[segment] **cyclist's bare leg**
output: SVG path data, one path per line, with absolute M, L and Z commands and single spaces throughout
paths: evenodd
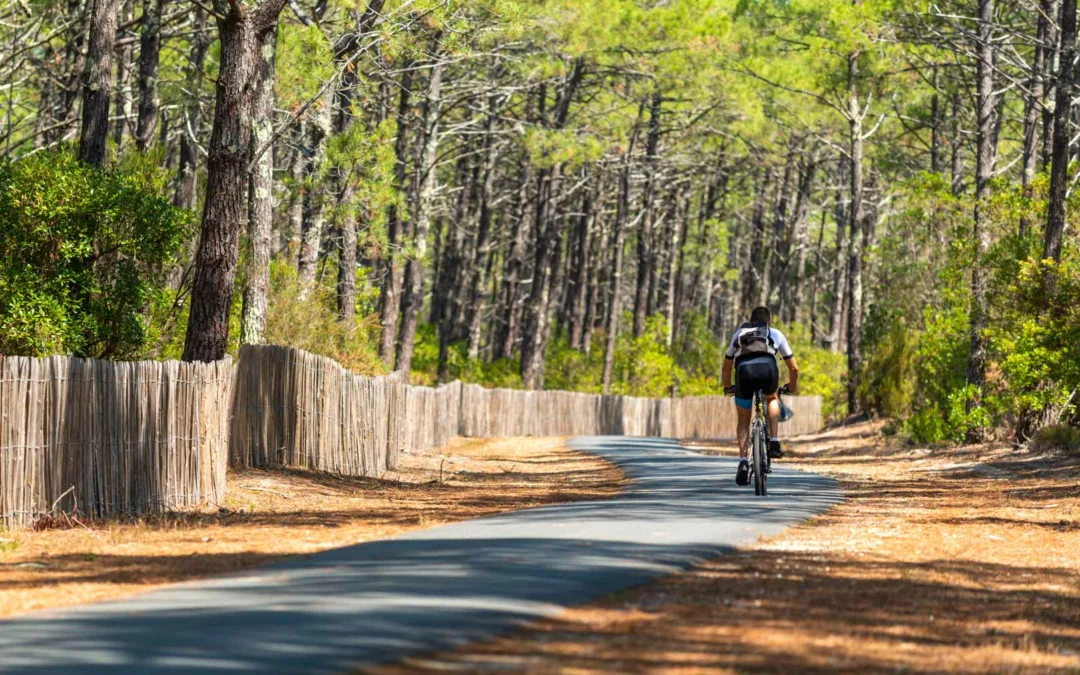
M 745 409 L 736 407 L 737 413 L 737 436 L 739 447 L 739 454 L 740 458 L 747 458 L 749 453 L 749 430 L 752 413 L 751 409 Z
M 767 409 L 767 414 L 769 426 L 770 439 L 779 438 L 778 433 L 778 426 L 781 414 L 779 400 L 776 394 L 766 395 Z

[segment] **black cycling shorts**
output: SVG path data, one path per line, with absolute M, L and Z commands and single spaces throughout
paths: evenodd
M 763 355 L 750 358 L 737 364 L 735 372 L 735 396 L 737 404 L 741 401 L 746 402 L 743 407 L 748 407 L 756 391 L 760 390 L 765 394 L 773 394 L 778 390 L 779 370 L 775 358 L 769 355 Z

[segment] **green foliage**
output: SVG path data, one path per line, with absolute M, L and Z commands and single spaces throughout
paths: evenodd
M 80 163 L 72 154 L 64 150 L 34 154 L 18 162 L 0 166 L 0 353 L 38 356 L 59 353 L 123 359 L 140 353 L 150 340 L 149 310 L 166 295 L 165 276 L 191 231 L 193 215 L 175 208 L 162 196 L 168 179 L 152 156 L 133 156 L 113 168 L 101 170 Z
M 370 316 L 357 319 L 355 326 L 347 326 L 338 319 L 335 307 L 335 289 L 329 279 L 337 277 L 328 272 L 304 300 L 303 285 L 299 280 L 295 268 L 285 260 L 276 260 L 271 265 L 271 288 L 265 339 L 267 343 L 294 347 L 334 359 L 353 372 L 368 375 L 384 374 L 386 370 L 377 354 L 378 334 L 377 316 Z
M 846 412 L 846 354 L 836 353 L 814 345 L 811 339 L 809 329 L 801 325 L 781 325 L 777 327 L 785 334 L 794 353 L 799 367 L 799 394 L 804 395 L 822 396 L 822 419 L 829 421 L 841 418 Z M 781 361 L 781 384 L 787 381 L 786 367 Z
M 1075 455 L 1080 454 L 1080 428 L 1063 424 L 1055 424 L 1040 429 L 1033 440 L 1032 446 L 1034 450 L 1042 452 L 1049 451 L 1060 451 Z
M 619 374 L 617 381 L 612 384 L 611 393 L 625 395 L 647 397 L 663 397 L 672 395 L 679 382 L 686 379 L 685 372 L 678 365 L 666 345 L 667 325 L 663 315 L 649 316 L 641 336 L 635 338 L 630 334 L 619 334 L 614 363 L 614 372 Z

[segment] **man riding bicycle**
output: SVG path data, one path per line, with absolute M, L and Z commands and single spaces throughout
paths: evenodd
M 725 392 L 734 393 L 737 412 L 737 435 L 740 457 L 735 481 L 740 487 L 749 484 L 748 440 L 754 394 L 759 390 L 765 395 L 770 438 L 768 452 L 769 458 L 778 459 L 784 455 L 778 436 L 778 425 L 780 417 L 780 407 L 777 395 L 779 375 L 776 354 L 785 360 L 789 374 L 788 393 L 796 394 L 799 374 L 796 360 L 785 336 L 778 330 L 771 327 L 771 311 L 766 307 L 757 307 L 752 312 L 749 321 L 741 325 L 735 332 L 726 353 L 721 376 Z M 734 386 L 731 381 L 733 373 L 736 375 Z

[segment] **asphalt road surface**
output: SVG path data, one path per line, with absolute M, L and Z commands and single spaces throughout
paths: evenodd
M 304 556 L 231 576 L 177 585 L 122 600 L 40 613 L 0 622 L 0 673 L 338 673 L 363 664 L 384 663 L 489 637 L 527 621 L 557 614 L 562 609 L 684 569 L 827 510 L 842 494 L 831 479 L 777 466 L 769 481 L 770 494 L 763 499 L 734 484 L 735 460 L 694 454 L 670 440 L 617 437 L 580 437 L 570 446 L 616 463 L 633 481 L 625 492 L 613 499 L 534 508 L 420 531 L 390 539 Z

